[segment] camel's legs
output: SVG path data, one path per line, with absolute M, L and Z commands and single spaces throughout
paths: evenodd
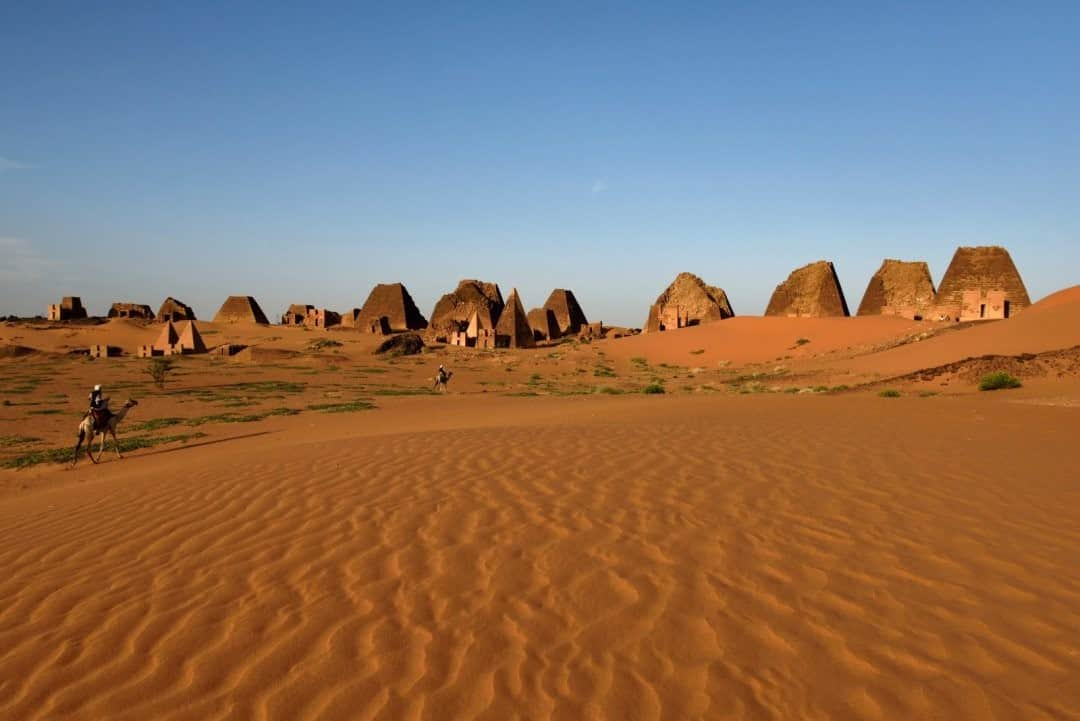
M 73 469 L 76 466 L 84 435 L 84 433 L 80 428 L 79 436 L 75 447 L 73 461 L 72 465 Z
M 123 457 L 120 450 L 120 445 L 116 433 L 115 426 L 110 429 L 111 433 L 113 439 L 117 457 L 118 459 L 122 459 Z

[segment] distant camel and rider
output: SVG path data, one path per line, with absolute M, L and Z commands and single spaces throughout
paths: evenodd
M 446 392 L 449 380 L 453 377 L 453 372 L 440 365 L 434 380 L 433 391 Z
M 131 399 L 127 400 L 119 411 L 113 412 L 108 408 L 109 402 L 100 385 L 96 385 L 90 395 L 90 408 L 79 424 L 77 443 L 75 447 L 72 468 L 77 464 L 80 449 L 85 440 L 87 454 L 94 463 L 98 463 L 103 453 L 107 435 L 112 437 L 118 458 L 123 458 L 116 431 L 118 426 L 124 419 L 130 409 L 138 405 L 138 401 Z M 98 435 L 102 436 L 96 459 L 92 451 L 92 445 Z

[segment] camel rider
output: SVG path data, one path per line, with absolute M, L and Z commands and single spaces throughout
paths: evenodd
M 108 415 L 108 411 L 107 407 L 108 399 L 104 397 L 102 386 L 98 383 L 93 389 L 89 395 L 89 412 L 94 421 L 95 427 L 100 427 L 107 419 Z
M 448 379 L 448 374 L 446 370 L 443 365 L 439 365 L 438 375 L 440 383 L 445 384 Z

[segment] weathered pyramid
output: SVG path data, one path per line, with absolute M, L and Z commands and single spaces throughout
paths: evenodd
M 765 312 L 765 316 L 818 317 L 845 317 L 849 315 L 848 308 L 833 263 L 826 261 L 818 261 L 794 270 L 785 281 L 776 287 Z
M 169 320 L 153 344 L 153 350 L 163 353 L 168 353 L 180 341 L 180 337 L 173 323 Z
M 281 321 L 281 325 L 303 325 L 307 317 L 308 311 L 315 307 L 307 304 L 291 304 L 287 310 L 282 316 Z
M 553 312 L 557 322 L 560 335 L 577 334 L 583 326 L 589 325 L 587 319 L 571 290 L 563 289 L 555 289 L 549 296 L 543 307 Z
M 723 289 L 705 284 L 701 278 L 691 273 L 684 272 L 677 275 L 673 282 L 658 297 L 650 309 L 644 332 L 652 332 L 720 320 L 734 316 L 728 297 Z
M 1007 250 L 998 246 L 982 246 L 978 247 L 958 247 L 943 277 L 936 296 L 934 314 L 947 315 L 954 319 L 971 319 L 981 317 L 1007 317 L 1031 304 L 1025 285 Z M 980 313 L 979 304 L 986 305 L 989 294 L 993 294 L 993 304 L 998 306 L 995 313 L 989 316 Z M 968 297 L 967 307 L 965 311 L 965 293 Z
M 182 302 L 169 296 L 161 305 L 156 318 L 158 322 L 172 321 L 195 320 L 196 316 L 191 308 Z
M 499 347 L 518 348 L 531 348 L 535 347 L 534 335 L 516 289 L 513 289 L 507 299 L 495 327 L 496 342 Z
M 875 274 L 871 278 L 858 309 L 857 315 L 896 315 L 911 319 L 921 319 L 928 316 L 934 303 L 935 291 L 928 264 L 921 261 L 906 262 L 901 260 L 885 259 Z
M 127 318 L 153 320 L 155 315 L 149 305 L 127 302 L 115 302 L 111 306 L 108 312 L 108 318 Z
M 428 327 L 428 322 L 419 311 L 407 289 L 402 283 L 392 283 L 390 284 L 378 284 L 371 290 L 356 321 L 359 327 L 366 328 L 371 322 L 376 321 L 381 317 L 387 317 L 391 331 L 421 330 Z
M 437 302 L 431 315 L 429 329 L 439 335 L 459 331 L 464 324 L 469 322 L 471 316 L 475 311 L 487 328 L 493 328 L 500 317 L 505 304 L 497 284 L 469 279 L 460 281 L 454 292 L 443 295 Z
M 179 333 L 179 337 L 177 344 L 183 353 L 206 353 L 207 349 L 201 335 L 198 330 L 194 321 L 187 321 L 186 324 Z
M 213 322 L 217 323 L 240 324 L 270 324 L 267 318 L 253 296 L 229 296 L 213 318 Z
M 543 308 L 536 308 L 529 311 L 527 316 L 529 324 L 533 331 L 534 339 L 538 341 L 543 340 L 553 340 L 558 339 L 561 334 L 555 311 L 545 307 Z

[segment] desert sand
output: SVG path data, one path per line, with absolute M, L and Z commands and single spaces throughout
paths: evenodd
M 122 319 L 99 325 L 0 324 L 5 406 L 0 406 L 0 463 L 71 445 L 89 385 L 101 381 L 115 400 L 139 399 L 120 436 L 147 439 L 146 447 L 71 470 L 55 462 L 0 469 L 0 719 L 1077 719 L 1080 707 L 1080 290 L 1072 287 L 1006 320 L 948 326 L 889 318 L 737 318 L 665 333 L 499 352 L 436 347 L 419 356 L 388 359 L 371 355 L 375 340 L 361 333 L 198 323 L 208 346 L 227 341 L 252 346 L 235 358 L 183 357 L 163 391 L 151 385 L 138 358 L 87 360 L 66 353 L 96 342 L 132 348 L 152 341 L 160 327 Z M 1016 371 L 1023 388 L 981 394 L 973 373 L 998 365 Z M 456 371 L 448 395 L 427 393 L 439 362 Z M 662 384 L 662 396 L 639 393 L 646 384 Z

